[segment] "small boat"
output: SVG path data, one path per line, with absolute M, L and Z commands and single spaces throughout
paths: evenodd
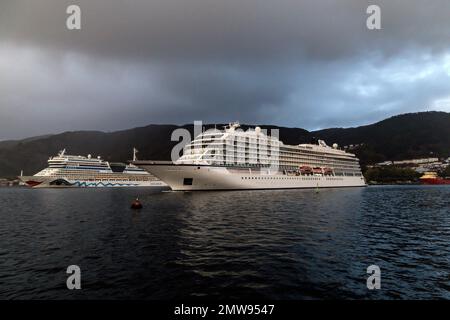
M 312 168 L 307 166 L 301 166 L 299 169 L 300 173 L 303 174 L 312 174 Z
M 425 172 L 423 176 L 421 177 L 420 178 L 421 183 L 427 185 L 450 185 L 450 178 L 443 178 L 438 176 L 436 172 Z

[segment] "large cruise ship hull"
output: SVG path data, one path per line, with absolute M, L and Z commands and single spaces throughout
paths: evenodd
M 36 176 L 21 176 L 18 178 L 28 186 L 34 188 L 84 188 L 115 187 L 168 187 L 163 181 L 156 180 L 148 181 L 132 181 L 122 180 L 124 181 L 116 180 L 112 181 L 108 180 L 72 180 L 61 178 L 54 177 Z
M 252 189 L 283 189 L 306 188 L 360 187 L 366 186 L 363 176 L 320 176 L 286 175 L 280 172 L 271 174 L 269 171 L 264 172 L 254 171 L 248 168 L 239 169 L 235 168 L 216 166 L 183 165 L 167 164 L 160 164 L 153 162 L 138 161 L 134 163 L 168 184 L 172 190 L 177 191 L 212 190 L 229 190 Z

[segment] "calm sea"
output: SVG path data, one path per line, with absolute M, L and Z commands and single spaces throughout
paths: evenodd
M 206 298 L 333 299 L 419 299 L 450 298 L 450 187 L 384 186 L 351 189 L 293 190 L 259 191 L 204 192 L 184 193 L 145 189 L 48 189 L 0 188 L 0 299 L 138 299 Z M 81 290 L 67 290 L 66 285 L 68 265 L 78 265 L 81 269 Z M 368 265 L 378 265 L 381 270 L 381 290 L 368 290 L 366 285 Z M 129 209 L 130 204 L 137 195 L 145 206 L 140 212 Z

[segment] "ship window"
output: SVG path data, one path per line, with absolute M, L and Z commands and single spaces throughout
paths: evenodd
M 183 185 L 192 185 L 193 183 L 193 178 L 184 178 L 183 183 Z

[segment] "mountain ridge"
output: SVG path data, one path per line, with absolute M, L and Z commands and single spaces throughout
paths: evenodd
M 363 166 L 375 162 L 427 156 L 450 157 L 450 113 L 433 111 L 397 115 L 369 125 L 347 128 L 333 128 L 311 131 L 299 128 L 292 128 L 269 125 L 259 125 L 264 129 L 279 129 L 280 140 L 287 144 L 307 143 L 315 139 L 323 139 L 330 144 L 337 143 L 341 146 L 360 145 L 350 151 L 359 157 Z M 0 177 L 15 177 L 24 169 L 24 174 L 31 175 L 46 167 L 48 158 L 64 148 L 71 154 L 91 154 L 95 156 L 100 155 L 107 161 L 124 162 L 132 158 L 132 148 L 136 147 L 141 152 L 137 155 L 142 159 L 168 160 L 172 149 L 179 141 L 171 141 L 171 134 L 175 129 L 182 128 L 189 130 L 193 135 L 193 125 L 150 124 L 150 125 L 112 132 L 92 131 L 69 131 L 57 134 L 45 135 L 18 140 L 0 141 Z M 208 129 L 216 126 L 220 128 L 224 124 L 204 124 L 203 128 Z M 241 124 L 243 131 L 255 125 Z

